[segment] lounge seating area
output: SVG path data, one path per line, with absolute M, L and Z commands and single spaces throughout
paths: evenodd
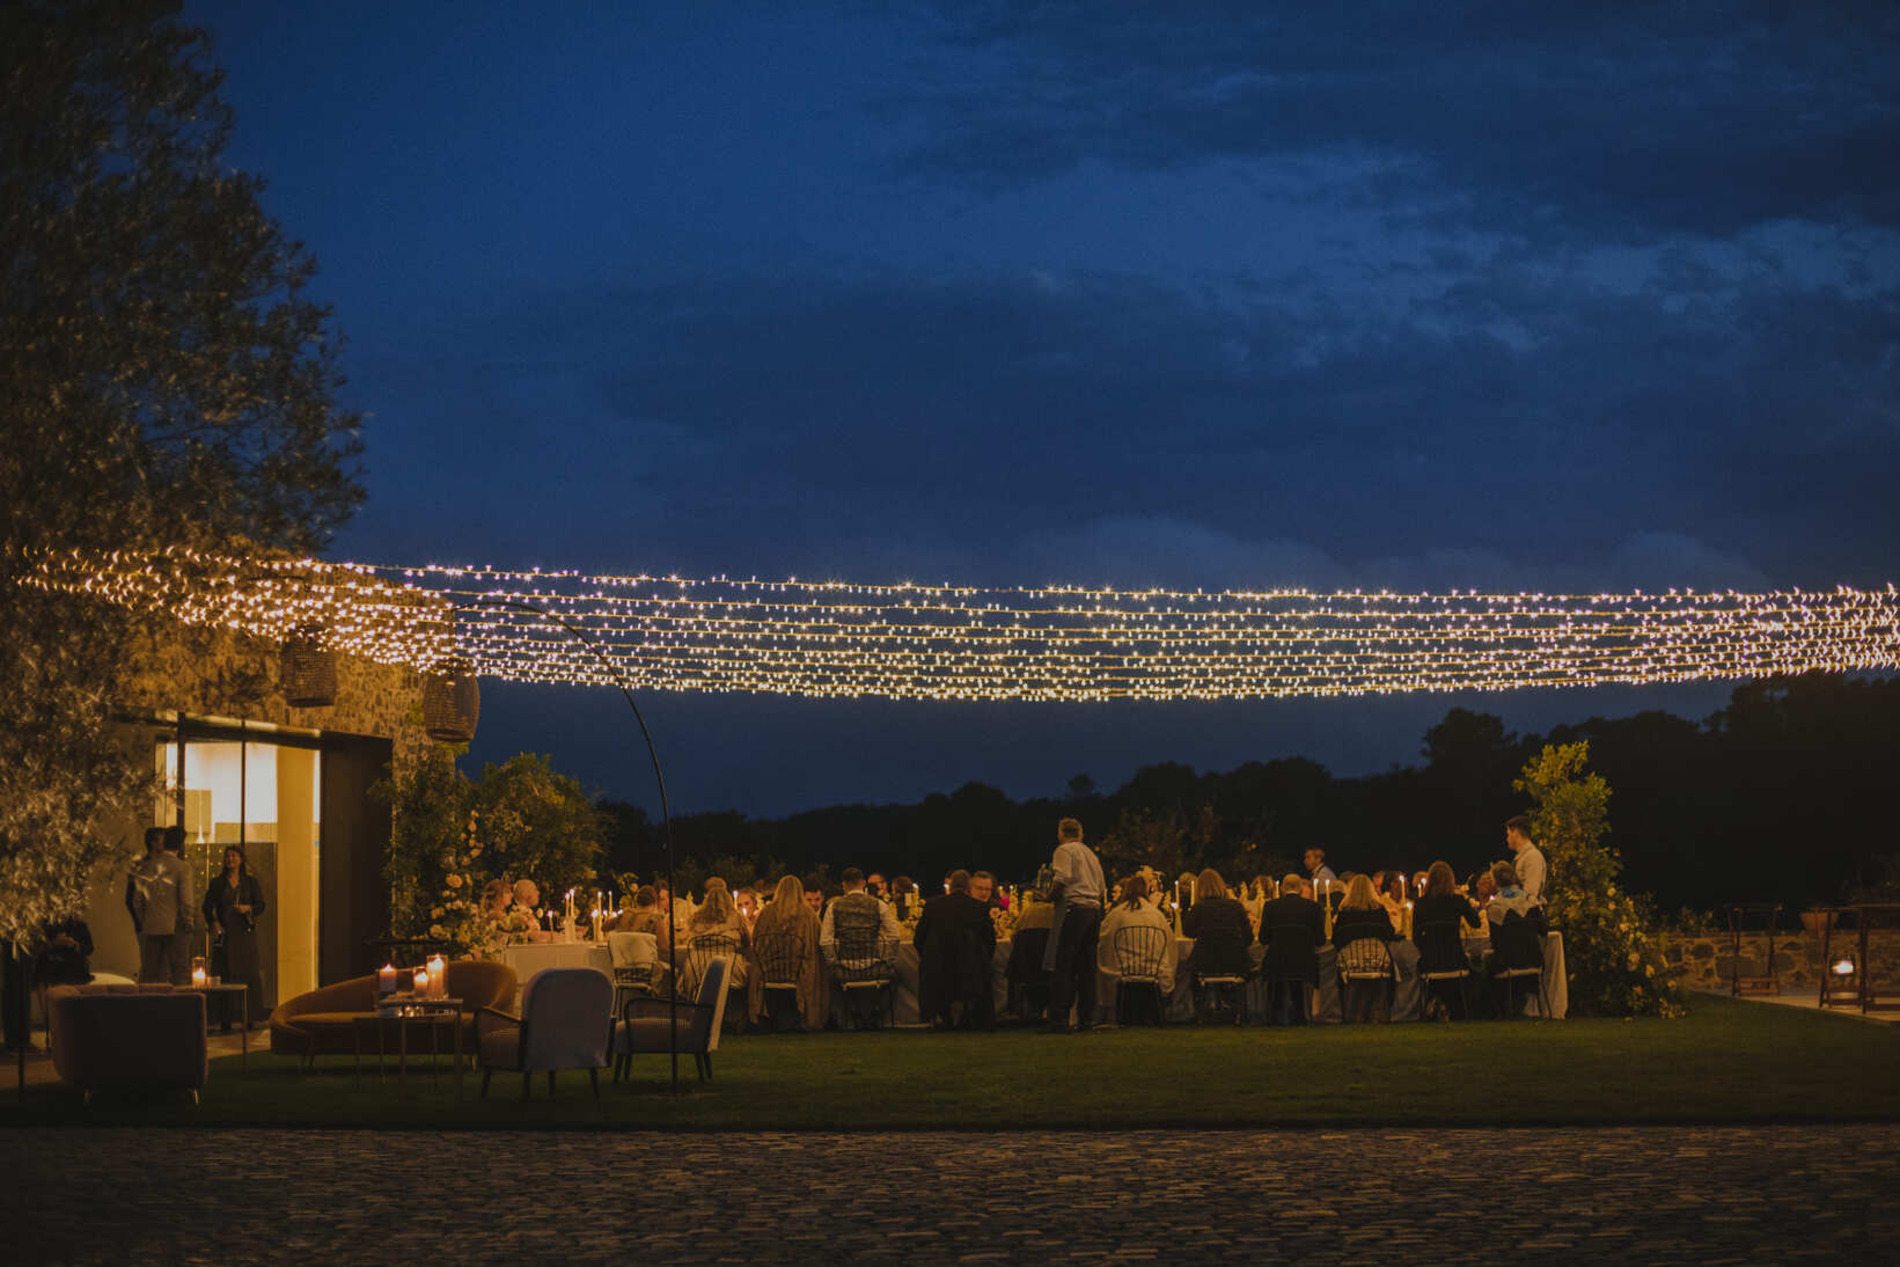
M 271 1053 L 301 1056 L 308 1065 L 321 1055 L 351 1056 L 355 1051 L 357 1020 L 375 1014 L 378 991 L 377 975 L 371 974 L 327 986 L 280 1003 L 269 1018 Z M 516 972 L 504 964 L 473 960 L 449 962 L 446 967 L 446 994 L 462 1001 L 463 1050 L 474 1052 L 478 1044 L 476 1017 L 484 1008 L 506 1010 L 512 1006 L 517 986 Z

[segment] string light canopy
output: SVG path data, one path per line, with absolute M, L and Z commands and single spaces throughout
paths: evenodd
M 481 675 L 516 681 L 607 685 L 613 677 L 572 639 L 531 611 L 471 603 L 507 600 L 542 607 L 591 635 L 633 689 L 758 692 L 817 697 L 1052 701 L 1234 699 L 1738 680 L 1799 673 L 1889 669 L 1900 665 L 1900 592 L 1881 590 L 1547 594 L 1121 590 L 1079 587 L 982 587 L 658 576 L 220 558 L 173 550 L 158 556 L 59 557 L 43 567 L 35 583 L 281 640 L 315 627 L 336 650 L 431 673 L 462 657 Z

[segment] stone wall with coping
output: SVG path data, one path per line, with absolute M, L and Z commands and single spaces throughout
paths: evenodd
M 1738 964 L 1733 933 L 1722 932 L 1691 935 L 1663 934 L 1659 940 L 1669 964 L 1681 971 L 1681 983 L 1689 989 L 1728 992 Z M 1823 938 L 1820 932 L 1784 928 L 1773 933 L 1774 976 L 1784 994 L 1819 994 L 1821 979 L 1829 966 L 1823 962 Z M 1870 930 L 1869 955 L 1874 982 L 1900 988 L 1900 930 Z M 1740 976 L 1766 976 L 1770 933 L 1759 931 L 1743 933 L 1740 944 Z M 1858 958 L 1859 930 L 1852 928 L 1836 928 L 1828 945 L 1827 959 Z

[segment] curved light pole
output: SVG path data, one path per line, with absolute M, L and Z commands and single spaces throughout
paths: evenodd
M 679 1090 L 677 1006 L 677 950 L 672 891 L 674 852 L 669 806 L 664 778 L 650 731 L 629 687 L 616 666 L 589 634 L 544 608 L 518 599 L 480 596 L 451 604 L 452 610 L 486 607 L 508 608 L 533 614 L 559 627 L 586 647 L 600 663 L 622 694 L 634 716 L 646 745 L 660 795 L 666 858 L 669 989 L 669 1044 L 671 1093 L 677 1097 Z

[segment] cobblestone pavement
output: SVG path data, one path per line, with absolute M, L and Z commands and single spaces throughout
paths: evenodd
M 1190 1132 L 965 1134 L 639 1134 L 76 1129 L 0 1129 L 0 1259 L 10 1263 L 628 1262 L 1177 1260 L 1434 1262 L 1476 1259 L 1712 1263 L 1858 1256 L 1869 1262 L 1900 1260 L 1900 1125 L 1806 1127 L 1304 1132 Z

